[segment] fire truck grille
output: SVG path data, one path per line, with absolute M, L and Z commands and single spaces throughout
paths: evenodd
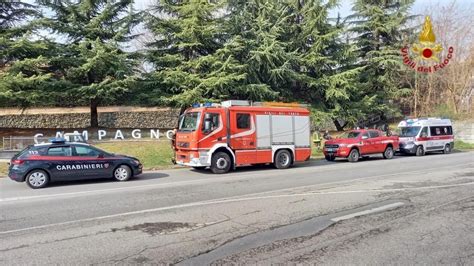
M 340 146 L 337 144 L 325 144 L 325 148 L 337 148 Z
M 189 142 L 178 142 L 177 145 L 178 147 L 183 148 L 189 148 Z

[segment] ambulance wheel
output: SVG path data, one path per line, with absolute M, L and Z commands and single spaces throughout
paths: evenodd
M 49 182 L 49 176 L 46 172 L 42 170 L 37 169 L 32 171 L 27 175 L 26 180 L 26 182 L 30 188 L 36 189 L 43 188 L 47 186 Z
M 443 151 L 444 154 L 448 154 L 451 153 L 451 148 L 450 144 L 446 144 L 446 145 Z
M 210 166 L 211 171 L 215 174 L 222 174 L 226 173 L 230 170 L 231 166 L 231 159 L 229 155 L 227 153 L 223 152 L 219 152 L 214 155 L 213 156 L 211 162 L 211 168 Z
M 386 159 L 392 159 L 394 155 L 394 152 L 392 147 L 388 146 L 387 148 L 386 146 L 385 152 L 384 150 L 383 157 Z
M 126 181 L 130 179 L 132 175 L 132 172 L 130 168 L 126 165 L 119 165 L 114 171 L 114 178 L 118 181 Z
M 357 162 L 359 160 L 360 156 L 359 151 L 356 149 L 352 149 L 348 157 L 348 161 L 351 162 Z
M 326 155 L 325 158 L 327 161 L 334 161 L 335 160 L 335 156 Z
M 292 162 L 292 157 L 289 151 L 287 150 L 280 150 L 276 153 L 274 163 L 275 168 L 280 169 L 285 169 L 289 168 Z
M 417 156 L 421 156 L 425 155 L 425 153 L 422 145 L 418 145 L 420 146 L 417 146 L 415 154 Z

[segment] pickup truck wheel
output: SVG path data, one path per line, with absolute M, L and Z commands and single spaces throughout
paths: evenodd
M 360 155 L 358 150 L 356 149 L 352 149 L 348 157 L 348 161 L 351 162 L 357 162 L 359 159 Z
M 418 145 L 420 146 L 417 146 L 415 154 L 417 155 L 415 156 L 421 156 L 425 155 L 425 153 L 422 145 Z
M 383 154 L 383 155 L 385 159 L 392 159 L 394 155 L 394 152 L 392 147 L 388 146 L 388 148 L 387 146 Z
M 212 156 L 211 165 L 210 170 L 215 174 L 222 174 L 226 173 L 230 170 L 231 166 L 231 159 L 229 155 L 227 153 L 223 152 L 219 152 Z
M 335 156 L 326 155 L 325 158 L 327 161 L 334 161 L 335 160 Z
M 450 144 L 446 144 L 446 145 L 443 151 L 444 154 L 448 154 L 451 153 L 451 148 Z

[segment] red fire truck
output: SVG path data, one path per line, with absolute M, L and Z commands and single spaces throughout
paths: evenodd
M 225 173 L 238 166 L 273 163 L 276 168 L 283 169 L 290 167 L 293 163 L 308 160 L 311 154 L 310 141 L 310 128 L 309 111 L 301 105 L 292 103 L 262 102 L 262 103 L 237 100 L 231 100 L 216 104 L 200 104 L 186 110 L 179 120 L 179 125 L 176 135 L 175 147 L 176 155 L 175 159 L 177 164 L 189 166 L 198 169 L 209 167 L 213 173 Z

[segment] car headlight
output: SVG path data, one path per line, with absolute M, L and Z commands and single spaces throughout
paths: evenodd
M 139 163 L 141 162 L 137 160 L 133 160 L 133 163 L 137 165 L 141 164 Z
M 347 144 L 339 144 L 339 147 L 347 147 L 349 145 Z

